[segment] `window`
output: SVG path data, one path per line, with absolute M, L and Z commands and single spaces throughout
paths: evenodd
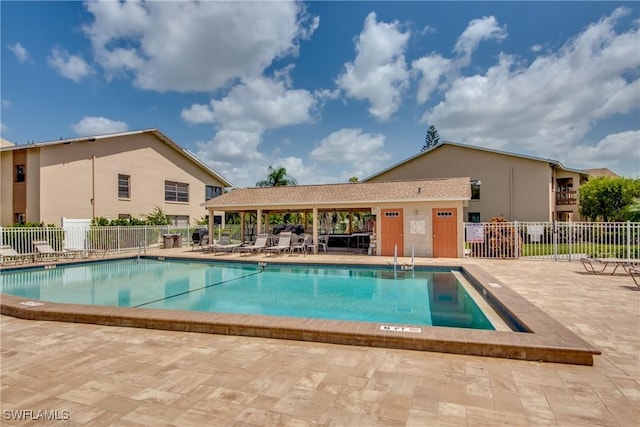
M 438 217 L 451 217 L 453 216 L 453 212 L 451 211 L 439 211 L 441 212 L 437 212 L 436 215 Z
M 15 172 L 15 181 L 16 183 L 21 182 L 25 182 L 25 165 L 16 165 Z
M 221 187 L 211 186 L 207 185 L 205 188 L 205 200 L 208 200 L 218 196 L 222 195 L 222 189 Z
M 165 181 L 165 201 L 176 202 L 189 202 L 189 185 L 185 183 L 181 183 L 170 181 Z
M 189 216 L 175 215 L 168 215 L 167 217 L 171 222 L 170 226 L 171 225 L 175 227 L 181 228 L 185 228 L 189 226 Z
M 16 225 L 17 224 L 25 224 L 26 222 L 26 214 L 24 213 L 15 213 L 14 217 Z
M 118 174 L 118 197 L 127 199 L 130 198 L 130 176 L 128 175 Z
M 469 212 L 468 215 L 468 222 L 474 223 L 478 223 L 481 222 L 480 212 Z
M 474 180 L 472 181 L 471 182 L 471 200 L 479 200 L 480 198 L 480 183 L 478 180 Z

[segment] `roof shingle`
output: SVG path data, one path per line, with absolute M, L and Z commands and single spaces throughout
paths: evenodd
M 405 202 L 451 200 L 467 200 L 471 199 L 470 177 L 451 178 L 420 180 L 380 182 L 369 182 L 334 184 L 269 187 L 254 187 L 237 189 L 205 202 L 202 206 L 214 208 L 257 208 L 262 206 L 277 207 L 317 207 L 347 204 L 345 203 L 357 204 L 383 202 Z

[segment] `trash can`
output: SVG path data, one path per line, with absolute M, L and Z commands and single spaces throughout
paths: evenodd
M 166 249 L 174 247 L 173 246 L 173 235 L 171 235 L 165 234 L 167 235 L 163 235 L 164 244 L 164 248 Z
M 176 248 L 181 248 L 182 246 L 182 234 L 174 234 L 173 237 L 173 247 Z

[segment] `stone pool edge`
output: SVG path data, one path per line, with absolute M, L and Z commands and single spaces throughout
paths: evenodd
M 528 332 L 493 331 L 419 325 L 420 331 L 416 333 L 414 325 L 390 325 L 395 326 L 409 326 L 410 331 L 381 330 L 381 324 L 377 323 L 219 313 L 212 313 L 156 309 L 114 307 L 46 302 L 0 293 L 0 314 L 31 320 L 57 321 L 140 328 L 293 340 L 436 352 L 593 366 L 593 357 L 601 352 L 537 307 L 479 267 L 471 265 L 450 265 L 460 271 L 465 277 L 490 303 L 497 312 Z

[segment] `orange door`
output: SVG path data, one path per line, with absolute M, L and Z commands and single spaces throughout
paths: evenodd
M 384 256 L 394 256 L 394 249 L 397 245 L 397 256 L 403 256 L 403 209 L 381 209 L 381 215 L 382 219 L 381 226 L 381 254 Z
M 433 257 L 457 258 L 457 211 L 453 208 L 433 208 L 432 213 L 433 241 Z

